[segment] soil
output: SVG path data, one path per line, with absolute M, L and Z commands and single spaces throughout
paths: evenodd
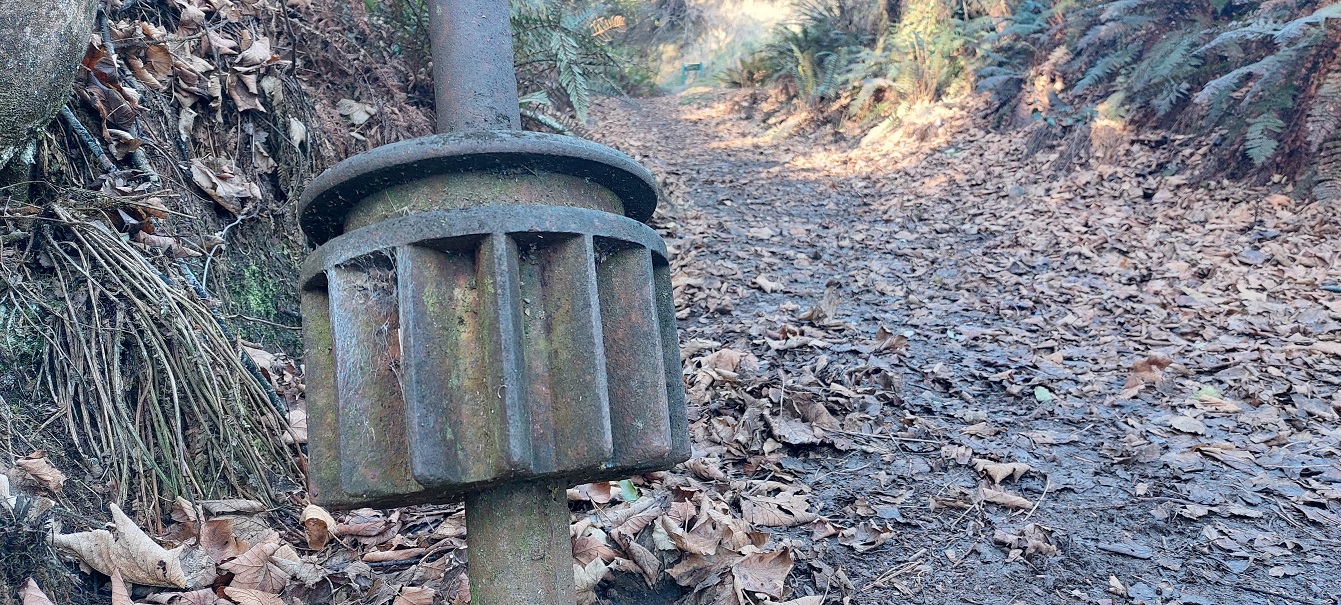
M 697 90 L 674 96 L 605 103 L 597 113 L 599 137 L 654 169 L 669 193 L 656 221 L 679 264 L 675 277 L 683 351 L 690 364 L 695 455 L 719 460 L 730 481 L 765 480 L 800 486 L 820 520 L 774 531 L 773 540 L 792 547 L 797 564 L 788 578 L 789 598 L 824 594 L 828 603 L 1334 603 L 1341 586 L 1334 562 L 1341 549 L 1336 379 L 1338 311 L 1335 221 L 1325 210 L 1286 198 L 1288 185 L 1256 189 L 1228 183 L 1193 186 L 1159 168 L 1165 159 L 1135 141 L 1122 164 L 1055 173 L 1042 168 L 1056 153 L 1024 153 L 1028 133 L 986 134 L 965 117 L 948 117 L 881 148 L 862 148 L 821 135 L 778 137 L 741 109 L 755 103 L 747 93 Z M 809 397 L 825 404 L 832 419 L 799 418 L 817 437 L 768 424 L 761 439 L 742 430 L 723 440 L 717 428 L 749 425 L 749 408 L 761 400 L 784 419 L 784 402 Z M 703 372 L 720 366 L 704 356 L 725 348 L 741 355 L 729 376 L 703 385 Z M 619 587 L 603 595 L 616 603 L 668 603 L 680 595 L 646 595 Z M 1028 465 L 1023 475 L 992 480 L 990 473 L 1014 462 Z

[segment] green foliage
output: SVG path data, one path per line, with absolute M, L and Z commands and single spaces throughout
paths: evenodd
M 796 5 L 797 20 L 776 29 L 767 45 L 727 75 L 731 82 L 773 82 L 788 96 L 805 107 L 843 110 L 843 116 L 860 124 L 882 123 L 886 129 L 912 104 L 938 100 L 953 91 L 968 91 L 968 46 L 985 33 L 981 17 L 988 3 L 959 0 L 918 0 L 901 4 L 903 14 L 889 15 L 886 3 L 858 2 L 854 0 L 806 0 Z
M 618 91 L 615 78 L 621 66 L 608 41 L 597 35 L 597 20 L 606 14 L 604 7 L 594 3 L 583 8 L 557 0 L 516 0 L 512 6 L 512 22 L 515 54 L 520 91 L 523 95 L 544 91 L 552 106 L 570 111 L 581 121 L 585 121 L 593 93 Z
M 1291 140 L 1289 129 L 1304 128 L 1305 138 L 1315 150 L 1338 129 L 1341 92 L 1341 76 L 1330 76 L 1318 58 L 1334 55 L 1337 37 L 1329 34 L 1328 24 L 1341 17 L 1341 2 L 1256 3 L 1203 0 L 1027 0 L 1013 4 L 1012 10 L 983 41 L 973 64 L 979 90 L 1007 93 L 993 96 L 1002 109 L 1019 102 L 1020 96 L 1041 94 L 1023 88 L 1035 72 L 1070 81 L 1069 98 L 1054 110 L 1074 113 L 1074 107 L 1096 106 L 1107 99 L 1120 98 L 1127 119 L 1136 123 L 1154 123 L 1194 132 L 1207 132 L 1223 127 L 1236 139 L 1225 151 L 1240 151 L 1255 166 L 1263 166 L 1284 151 L 1280 141 Z M 1300 91 L 1317 90 L 1317 99 L 1310 102 Z M 1305 120 L 1294 118 L 1307 109 Z
M 626 74 L 639 74 L 638 70 L 625 58 L 621 57 L 610 40 L 611 29 L 618 29 L 607 19 L 615 13 L 603 4 L 573 0 L 512 0 L 511 19 L 519 93 L 524 97 L 536 93 L 544 93 L 545 103 L 536 102 L 539 97 L 532 97 L 523 105 L 528 118 L 555 113 L 571 115 L 584 122 L 594 94 L 620 91 L 618 81 Z M 424 0 L 363 0 L 371 15 L 388 26 L 394 52 L 403 55 L 410 64 L 426 72 L 429 59 L 427 43 L 428 17 Z M 547 120 L 531 119 L 535 124 L 547 128 L 559 123 L 559 116 L 549 115 Z
M 1278 143 L 1274 136 L 1280 133 L 1285 127 L 1285 123 L 1274 113 L 1265 113 L 1249 120 L 1244 148 L 1245 154 L 1252 160 L 1254 164 L 1260 166 L 1275 155 Z
M 1317 151 L 1319 147 L 1336 133 L 1341 123 L 1341 67 L 1341 61 L 1334 61 L 1330 72 L 1323 82 L 1315 96 L 1306 120 L 1306 133 L 1311 151 Z

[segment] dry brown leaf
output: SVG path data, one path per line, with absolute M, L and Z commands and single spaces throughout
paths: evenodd
M 990 502 L 1011 508 L 1018 509 L 1027 509 L 1032 507 L 1031 502 L 1020 496 L 1001 490 L 991 488 L 984 485 L 980 489 L 980 494 L 983 501 Z
M 661 568 L 661 561 L 651 551 L 634 541 L 630 540 L 625 550 L 638 568 L 649 587 L 653 587 L 660 578 Z
M 238 605 L 287 605 L 278 595 L 269 593 L 263 591 L 229 586 L 224 588 L 224 593 L 227 598 Z
M 403 561 L 413 559 L 424 555 L 428 549 L 424 548 L 409 548 L 405 549 L 381 550 L 370 551 L 363 556 L 362 560 L 369 563 L 393 561 Z
M 979 458 L 973 460 L 973 465 L 976 470 L 989 476 L 992 480 L 994 484 L 999 484 L 1005 479 L 1009 477 L 1017 481 L 1027 472 L 1033 470 L 1030 465 L 1023 463 L 998 463 L 988 460 Z
M 210 587 L 186 592 L 170 592 L 158 593 L 148 596 L 145 600 L 163 605 L 227 605 L 228 601 L 219 598 L 214 589 Z
M 125 584 L 119 570 L 114 570 L 110 578 L 111 596 L 111 605 L 133 605 L 133 601 L 131 598 L 128 588 Z
M 21 605 L 55 605 L 41 589 L 33 578 L 28 578 L 24 583 L 19 590 L 19 596 Z
M 941 456 L 946 459 L 950 459 L 961 465 L 968 465 L 972 459 L 973 451 L 971 447 L 960 445 L 952 445 L 948 444 L 941 447 Z
M 277 62 L 279 61 L 279 57 L 272 52 L 270 42 L 267 37 L 262 36 L 255 39 L 250 46 L 239 55 L 235 62 L 235 69 L 242 68 L 253 68 Z
M 360 126 L 377 114 L 377 108 L 371 105 L 355 101 L 351 99 L 342 99 L 337 102 L 337 110 L 340 115 L 344 117 L 355 127 Z
M 424 587 L 402 586 L 391 605 L 431 605 L 436 592 L 432 588 Z
M 809 511 L 810 504 L 806 496 L 798 493 L 783 493 L 773 497 L 761 496 L 742 496 L 740 505 L 744 519 L 753 525 L 765 527 L 788 527 L 809 523 L 818 518 L 817 514 Z
M 199 159 L 192 159 L 191 164 L 192 180 L 215 201 L 235 216 L 243 215 L 254 202 L 261 199 L 261 193 L 258 186 L 228 171 L 217 172 Z
M 1205 434 L 1207 429 L 1202 422 L 1194 418 L 1184 415 L 1179 415 L 1170 420 L 1170 426 L 1175 429 L 1182 432 L 1192 434 Z
M 1120 395 L 1120 399 L 1130 399 L 1134 397 L 1147 385 L 1157 384 L 1162 378 L 1164 370 L 1172 364 L 1172 360 L 1166 355 L 1155 353 L 1134 362 L 1132 371 L 1124 384 Z
M 54 493 L 59 493 L 62 489 L 67 477 L 50 463 L 45 450 L 37 450 L 15 462 L 16 466 L 38 481 L 44 487 Z
M 279 593 L 287 583 L 288 575 L 283 569 L 272 563 L 271 557 L 281 546 L 277 543 L 269 542 L 256 544 L 240 556 L 219 565 L 219 569 L 235 574 L 231 585 L 238 588 L 259 590 L 264 592 Z
M 573 564 L 574 582 L 576 591 L 580 594 L 594 591 L 595 588 L 604 577 L 609 569 L 606 563 L 602 559 L 598 558 L 593 560 L 585 565 Z
M 749 554 L 731 567 L 738 590 L 750 593 L 762 593 L 771 597 L 780 598 L 783 592 L 785 580 L 793 565 L 793 557 L 790 548 L 785 548 L 775 551 Z
M 838 543 L 853 547 L 857 553 L 866 552 L 877 548 L 893 537 L 895 533 L 889 525 L 872 520 L 862 522 L 855 527 L 840 531 Z
M 752 284 L 767 293 L 781 292 L 784 288 L 784 284 L 780 281 L 775 281 L 763 274 L 759 274 L 753 281 Z
M 332 538 L 332 532 L 337 525 L 333 517 L 323 508 L 314 504 L 309 504 L 302 510 L 301 521 L 305 529 L 308 547 L 313 550 L 322 550 Z
M 187 581 L 176 552 L 171 552 L 156 543 L 146 534 L 114 504 L 109 505 L 116 533 L 103 529 L 86 532 L 55 535 L 52 540 L 56 546 L 70 552 L 90 567 L 108 576 L 119 569 L 126 580 L 140 585 L 180 588 L 187 588 Z
M 608 542 L 605 533 L 597 528 L 589 528 L 584 534 L 574 538 L 572 545 L 573 555 L 580 565 L 586 565 L 595 559 L 601 559 L 607 562 L 613 561 L 619 555 Z

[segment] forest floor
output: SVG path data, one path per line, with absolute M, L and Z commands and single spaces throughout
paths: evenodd
M 702 91 L 604 105 L 598 116 L 600 139 L 638 158 L 662 178 L 671 200 L 658 225 L 673 251 L 683 355 L 688 360 L 695 455 L 718 462 L 747 521 L 767 526 L 797 560 L 788 582 L 791 595 L 817 594 L 854 603 L 1334 603 L 1341 592 L 1341 464 L 1337 410 L 1341 408 L 1341 247 L 1334 210 L 1292 201 L 1284 184 L 1258 189 L 1226 181 L 1191 187 L 1175 168 L 1196 161 L 1195 150 L 1170 157 L 1156 137 L 1130 143 L 1121 164 L 1059 173 L 1046 169 L 1057 151 L 1026 152 L 1026 136 L 982 131 L 952 112 L 886 146 L 862 148 L 821 136 L 778 138 L 744 112 L 751 104 L 743 92 Z M 752 499 L 775 504 L 800 494 L 811 504 L 769 518 Z
M 1154 134 L 1110 144 L 1112 163 L 1057 173 L 1050 167 L 1072 150 L 1041 147 L 1029 131 L 995 134 L 953 108 L 930 109 L 879 145 L 862 147 L 827 132 L 774 135 L 750 93 L 702 90 L 655 98 L 601 103 L 593 127 L 602 141 L 633 155 L 656 173 L 668 194 L 654 222 L 670 247 L 695 457 L 671 472 L 569 489 L 576 576 L 583 605 L 1059 604 L 1334 604 L 1341 591 L 1341 447 L 1341 213 L 1292 199 L 1284 179 L 1259 188 L 1222 180 L 1193 186 L 1184 176 L 1206 153 Z M 4 533 L 6 549 L 26 534 L 33 545 L 4 563 L 78 603 L 197 605 L 460 605 L 468 601 L 466 529 L 460 504 L 330 514 L 294 490 L 278 509 L 248 500 L 177 501 L 170 519 L 132 519 L 110 508 L 116 532 L 95 529 L 103 510 L 66 510 L 55 545 L 99 574 L 73 576 L 69 558 L 47 576 L 34 572 L 48 531 L 40 513 L 54 503 L 22 493 L 61 493 L 64 476 L 37 452 L 10 469 L 17 495 L 0 481 L 0 513 L 30 520 L 27 534 Z M 299 365 L 282 355 L 249 350 L 288 401 L 295 443 L 305 439 Z M 22 605 L 46 605 L 30 579 L 18 591 Z

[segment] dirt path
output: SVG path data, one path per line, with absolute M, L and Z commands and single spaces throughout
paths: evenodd
M 1188 187 L 1153 142 L 1132 144 L 1120 166 L 1055 175 L 1044 168 L 1057 152 L 1025 153 L 1025 140 L 988 134 L 947 118 L 920 145 L 856 151 L 802 140 L 772 140 L 721 92 L 609 104 L 600 110 L 600 137 L 642 160 L 664 180 L 674 202 L 659 224 L 679 262 L 675 276 L 684 352 L 692 368 L 690 405 L 701 477 L 710 477 L 745 518 L 795 550 L 789 598 L 816 595 L 859 603 L 1332 603 L 1341 590 L 1341 469 L 1336 415 L 1341 323 L 1336 219 L 1324 208 L 1298 205 L 1274 190 L 1222 185 Z

